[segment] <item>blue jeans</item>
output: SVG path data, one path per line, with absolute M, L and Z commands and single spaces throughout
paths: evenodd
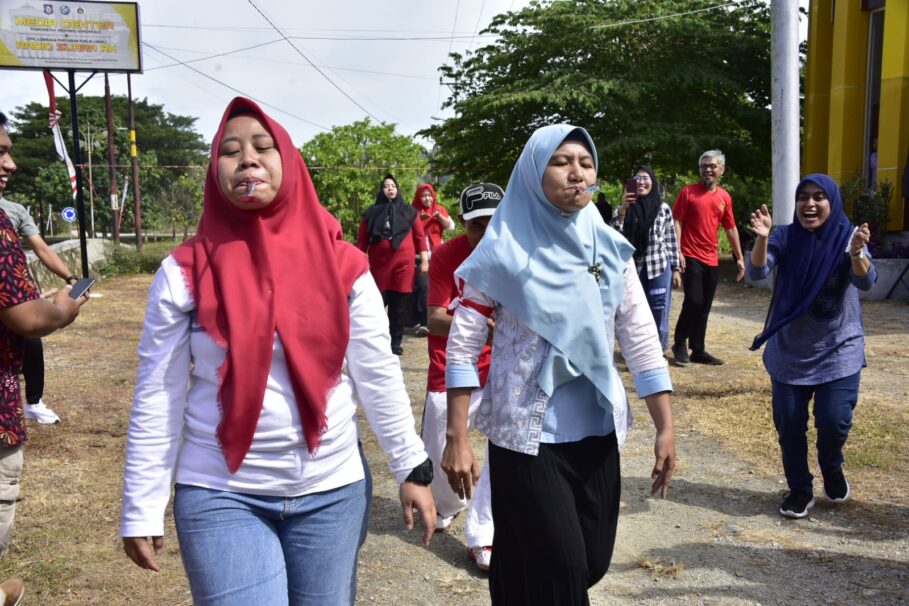
M 818 463 L 822 472 L 836 472 L 841 468 L 843 461 L 842 449 L 847 439 L 852 423 L 852 413 L 857 402 L 860 377 L 860 371 L 852 375 L 820 385 L 791 385 L 772 380 L 772 397 L 774 422 L 778 433 L 785 473 L 790 490 L 813 494 L 813 477 L 809 470 L 807 458 L 808 452 L 806 439 L 809 400 L 814 397 L 813 411 L 817 436 Z
M 639 273 L 639 278 L 655 321 L 663 351 L 668 350 L 669 318 L 672 294 L 671 286 L 672 276 L 672 268 L 668 262 L 662 273 L 652 279 L 647 278 L 646 264 Z
M 354 604 L 358 552 L 365 539 L 371 498 L 371 480 L 367 470 L 367 479 L 325 492 L 289 498 L 234 493 L 178 484 L 174 502 L 174 514 L 184 567 L 189 579 L 194 605 L 291 605 L 346 606 Z

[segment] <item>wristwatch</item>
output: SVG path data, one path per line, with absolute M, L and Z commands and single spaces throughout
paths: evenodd
M 431 460 L 428 457 L 424 462 L 414 468 L 404 481 L 409 482 L 423 486 L 427 486 L 433 481 L 433 465 Z
M 79 279 L 79 277 L 78 276 L 74 274 L 70 274 L 66 279 L 67 284 L 68 283 L 72 281 L 78 281 Z
M 864 247 L 860 249 L 858 253 L 850 253 L 850 254 L 853 259 L 860 260 L 865 258 L 865 256 Z

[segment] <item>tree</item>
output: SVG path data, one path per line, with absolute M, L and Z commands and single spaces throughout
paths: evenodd
M 175 202 L 172 184 L 186 177 L 201 179 L 199 167 L 207 164 L 208 146 L 194 129 L 196 118 L 171 114 L 162 107 L 143 99 L 134 101 L 139 157 L 143 220 L 146 229 L 171 231 L 175 216 L 196 222 L 197 213 L 174 212 L 173 207 L 191 203 L 201 209 L 201 196 L 194 196 L 190 200 Z M 69 181 L 56 155 L 48 124 L 47 107 L 36 101 L 11 111 L 14 154 L 18 167 L 16 177 L 10 181 L 10 196 L 21 203 L 33 205 L 33 215 L 43 217 L 49 202 L 55 210 L 74 204 L 69 191 Z M 79 111 L 80 141 L 83 157 L 83 177 L 87 212 L 89 194 L 88 154 L 91 153 L 93 191 L 95 199 L 95 224 L 98 231 L 112 231 L 112 219 L 109 199 L 110 185 L 107 152 L 106 115 L 103 98 L 78 95 L 77 102 Z M 119 192 L 123 191 L 125 178 L 129 176 L 128 106 L 126 96 L 112 96 L 115 131 L 114 136 L 117 154 Z M 60 125 L 67 147 L 73 153 L 69 98 L 58 97 L 57 104 L 64 112 Z M 122 227 L 124 232 L 132 231 L 132 212 L 131 196 L 126 202 Z M 60 179 L 58 186 L 51 179 Z
M 441 71 L 452 92 L 445 105 L 455 111 L 455 117 L 418 133 L 435 141 L 439 151 L 433 157 L 433 172 L 456 174 L 462 178 L 506 183 L 513 165 L 532 130 L 549 123 L 566 122 L 587 127 L 598 147 L 601 176 L 619 183 L 639 162 L 653 165 L 659 173 L 684 174 L 695 170 L 700 152 L 718 147 L 726 153 L 729 172 L 751 177 L 770 178 L 770 21 L 768 4 L 758 0 L 676 17 L 666 16 L 716 6 L 714 0 L 569 0 L 557 2 L 534 1 L 523 10 L 497 16 L 485 32 L 499 35 L 498 41 L 464 56 L 455 53 Z
M 374 124 L 368 118 L 347 125 L 334 127 L 331 131 L 319 134 L 303 145 L 300 151 L 309 168 L 321 203 L 340 221 L 345 234 L 349 238 L 354 237 L 362 214 L 374 201 L 384 175 L 391 172 L 399 182 L 402 196 L 408 201 L 426 171 L 428 163 L 426 150 L 409 137 L 396 134 L 394 124 Z

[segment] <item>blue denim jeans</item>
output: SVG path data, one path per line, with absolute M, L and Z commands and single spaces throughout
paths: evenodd
M 365 539 L 371 498 L 371 482 L 367 471 L 367 478 L 334 490 L 290 498 L 234 493 L 178 484 L 174 502 L 174 514 L 184 567 L 189 579 L 194 605 L 291 605 L 346 606 L 354 604 L 358 552 Z
M 818 463 L 822 472 L 834 472 L 839 470 L 843 463 L 842 449 L 847 439 L 852 423 L 852 413 L 857 402 L 860 377 L 860 371 L 852 375 L 820 385 L 791 385 L 772 380 L 773 414 L 781 448 L 784 470 L 790 490 L 813 494 L 813 477 L 809 470 L 807 440 L 808 405 L 813 395 L 814 399 L 813 412 L 817 434 Z
M 669 318 L 672 294 L 671 284 L 672 278 L 672 268 L 668 262 L 662 273 L 652 279 L 647 279 L 646 265 L 639 273 L 639 277 L 656 324 L 661 345 L 664 352 L 670 347 L 668 341 L 669 329 Z

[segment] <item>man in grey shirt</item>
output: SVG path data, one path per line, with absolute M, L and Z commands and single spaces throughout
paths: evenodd
M 26 402 L 24 406 L 25 418 L 34 420 L 42 424 L 51 424 L 60 422 L 59 416 L 43 402 L 44 380 L 44 365 L 43 346 L 40 338 L 27 336 L 23 366 L 23 374 L 25 381 Z M 52 272 L 71 284 L 78 280 L 77 276 L 71 272 L 64 262 L 42 238 L 39 229 L 24 206 L 0 197 L 0 210 L 4 211 L 19 235 L 21 243 L 28 245 L 42 263 Z

